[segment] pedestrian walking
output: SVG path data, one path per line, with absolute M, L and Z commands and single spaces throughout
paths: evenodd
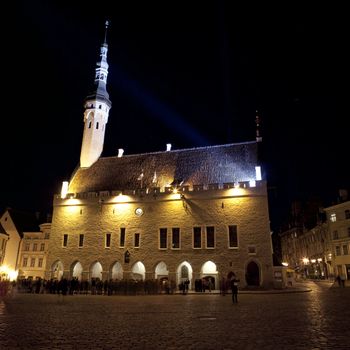
M 344 274 L 343 273 L 340 277 L 341 287 L 345 287 L 345 282 L 346 278 Z
M 234 303 L 238 303 L 238 286 L 239 278 L 238 280 L 234 274 L 231 279 L 230 283 L 232 294 L 232 302 Z

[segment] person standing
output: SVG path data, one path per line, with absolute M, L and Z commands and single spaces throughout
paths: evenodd
M 230 285 L 231 285 L 232 297 L 232 302 L 234 303 L 238 303 L 238 285 L 239 279 L 237 279 L 235 275 L 231 278 Z

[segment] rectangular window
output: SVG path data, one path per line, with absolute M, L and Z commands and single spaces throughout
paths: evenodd
M 105 246 L 106 248 L 110 248 L 111 244 L 111 234 L 109 233 L 107 233 L 105 239 Z
M 35 258 L 31 258 L 30 266 L 33 267 L 35 267 L 35 261 L 36 259 Z
M 193 230 L 193 248 L 202 248 L 202 242 L 201 231 L 201 227 L 194 227 Z
M 336 246 L 335 249 L 336 256 L 340 256 L 341 255 L 340 246 Z
M 29 251 L 30 247 L 30 244 L 28 243 L 26 243 L 24 247 L 25 252 L 26 251 Z
M 159 235 L 159 248 L 162 249 L 167 249 L 167 228 L 160 228 Z
M 338 231 L 336 230 L 334 231 L 333 232 L 333 240 L 335 240 L 339 238 L 338 233 Z
M 175 249 L 179 249 L 180 247 L 180 229 L 178 228 L 172 228 L 172 248 Z
M 38 263 L 38 267 L 42 267 L 43 263 L 43 258 L 39 258 Z
M 50 238 L 50 234 L 49 233 L 45 233 L 45 239 L 49 239 Z
M 238 225 L 230 225 L 228 226 L 229 230 L 229 248 L 237 248 L 238 246 L 237 226 Z
M 40 251 L 44 251 L 45 249 L 45 243 L 41 243 L 40 247 Z
M 125 235 L 126 229 L 124 228 L 120 228 L 120 247 L 124 247 L 125 245 Z
M 347 228 L 348 233 L 348 237 L 350 237 L 350 227 Z
M 79 237 L 79 247 L 83 247 L 84 243 L 84 234 L 80 234 Z
M 348 246 L 347 245 L 343 245 L 343 255 L 348 255 Z
M 134 238 L 134 247 L 140 247 L 140 235 L 139 233 L 135 233 Z
M 67 247 L 68 243 L 68 234 L 64 234 L 63 237 L 63 245 L 62 243 L 63 247 Z
M 23 259 L 23 264 L 22 265 L 23 267 L 27 267 L 28 259 L 29 258 L 25 257 Z
M 209 248 L 214 248 L 215 246 L 215 231 L 213 226 L 207 226 L 206 229 L 206 247 Z
M 345 210 L 345 217 L 346 219 L 350 219 L 350 210 Z
M 37 243 L 34 243 L 33 246 L 33 251 L 37 251 Z

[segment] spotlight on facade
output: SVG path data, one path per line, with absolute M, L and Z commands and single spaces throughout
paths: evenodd
M 61 197 L 63 199 L 65 199 L 67 195 L 68 191 L 68 183 L 69 185 L 68 181 L 64 181 L 62 182 Z
M 118 150 L 118 158 L 122 157 L 124 152 L 124 149 L 120 148 Z

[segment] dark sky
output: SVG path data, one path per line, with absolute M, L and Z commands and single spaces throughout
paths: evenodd
M 262 123 L 264 169 L 270 190 L 270 212 L 272 228 L 276 227 L 286 219 L 291 199 L 315 196 L 328 203 L 336 199 L 339 188 L 349 188 L 349 131 L 348 125 L 349 71 L 348 34 L 350 30 L 345 8 L 319 5 L 309 9 L 292 2 L 284 7 L 254 6 L 250 4 L 245 8 L 236 6 L 233 1 L 201 2 L 167 2 L 161 5 L 150 2 L 126 2 L 115 2 L 113 10 L 102 1 L 70 4 L 64 1 L 17 1 L 7 13 L 3 23 L 3 112 L 0 131 L 0 144 L 2 152 L 0 194 L 0 210 L 8 207 L 33 211 L 50 211 L 54 192 L 59 194 L 62 181 L 68 179 L 79 161 L 83 127 L 83 100 L 92 89 L 96 62 L 104 33 L 104 23 L 107 18 L 112 22 L 107 38 L 109 46 L 108 60 L 109 64 L 108 89 L 112 103 L 105 139 L 104 157 L 115 155 L 118 148 L 124 148 L 126 154 L 165 150 L 165 143 L 171 143 L 175 149 L 255 140 L 255 109 L 259 110 Z

